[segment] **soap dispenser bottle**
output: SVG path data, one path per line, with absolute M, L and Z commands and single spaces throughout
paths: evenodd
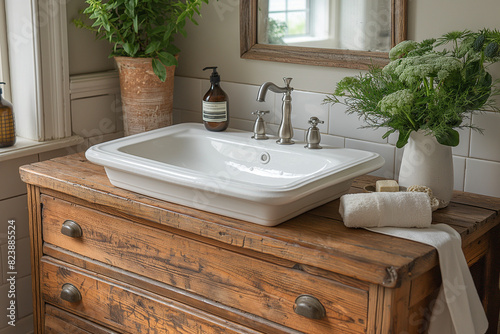
M 228 99 L 227 95 L 220 86 L 220 77 L 217 71 L 217 67 L 206 67 L 202 70 L 212 69 L 213 71 L 210 78 L 211 87 L 204 96 L 202 102 L 202 115 L 205 128 L 210 131 L 223 131 L 227 129 L 229 122 L 228 103 Z
M 14 145 L 16 141 L 15 129 L 14 120 L 13 107 L 10 102 L 3 98 L 2 94 L 3 92 L 1 86 L 0 87 L 0 148 Z M 5 84 L 4 82 L 0 82 L 0 85 Z

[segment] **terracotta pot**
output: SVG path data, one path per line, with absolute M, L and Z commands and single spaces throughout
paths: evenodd
M 159 78 L 154 74 L 152 66 L 152 58 L 115 57 L 119 72 L 122 104 L 124 127 L 125 136 L 131 135 L 171 125 L 172 121 L 173 99 L 174 77 L 175 66 L 166 67 L 167 71 L 167 77 L 165 82 L 161 82 Z
M 399 185 L 407 187 L 414 185 L 428 186 L 433 191 L 433 195 L 439 200 L 439 208 L 446 207 L 450 202 L 453 192 L 454 181 L 453 170 L 452 148 L 438 143 L 435 137 L 431 135 L 426 135 L 421 131 L 416 132 L 412 132 L 408 142 L 404 149 L 400 170 L 399 179 Z

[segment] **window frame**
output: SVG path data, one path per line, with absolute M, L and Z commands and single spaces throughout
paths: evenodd
M 7 32 L 5 10 L 5 0 L 0 0 L 0 82 L 10 82 L 9 65 L 8 53 Z M 10 89 L 10 85 L 3 85 L 2 89 L 4 98 L 10 101 L 11 99 Z
M 11 88 L 11 94 L 16 120 L 16 132 L 18 136 L 35 141 L 46 141 L 71 137 L 71 124 L 69 90 L 69 69 L 67 35 L 66 0 L 5 0 L 5 7 Z

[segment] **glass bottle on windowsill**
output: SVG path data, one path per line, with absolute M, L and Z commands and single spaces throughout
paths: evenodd
M 10 102 L 3 98 L 2 94 L 3 92 L 1 86 L 0 87 L 0 148 L 14 145 L 16 140 L 14 119 L 13 108 L 12 104 Z M 5 84 L 4 82 L 0 82 L 0 85 Z

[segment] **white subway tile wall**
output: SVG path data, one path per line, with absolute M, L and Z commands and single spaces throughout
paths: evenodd
M 394 175 L 395 157 L 395 147 L 391 145 L 385 144 L 376 143 L 354 139 L 346 138 L 345 141 L 345 147 L 348 148 L 363 150 L 377 153 L 382 156 L 385 160 L 385 165 L 381 168 L 371 173 L 371 175 L 379 176 L 385 178 L 392 179 Z
M 345 138 L 343 137 L 326 134 L 322 134 L 321 137 L 321 143 L 324 145 L 328 145 L 330 146 L 342 148 L 345 147 Z
M 383 140 L 384 129 L 361 129 L 366 124 L 356 115 L 345 114 L 345 107 L 341 105 L 332 106 L 321 104 L 327 94 L 296 90 L 292 94 L 292 123 L 294 127 L 294 138 L 302 141 L 309 126 L 308 121 L 311 116 L 315 116 L 326 122 L 319 126 L 322 136 L 322 144 L 340 147 L 349 147 L 373 151 L 382 155 L 386 160 L 385 166 L 372 174 L 397 179 L 403 150 L 395 147 L 398 135 L 394 134 Z M 454 173 L 454 189 L 492 196 L 500 197 L 500 131 L 500 114 L 487 112 L 473 114 L 472 123 L 485 130 L 484 134 L 465 128 L 460 130 L 460 144 L 453 149 Z M 281 95 L 269 92 L 264 103 L 255 102 L 259 86 L 221 81 L 221 85 L 228 95 L 230 103 L 230 126 L 241 130 L 252 131 L 255 116 L 250 113 L 255 110 L 270 110 L 270 114 L 265 116 L 266 126 L 270 134 L 275 134 L 281 120 Z M 176 123 L 189 122 L 201 122 L 201 98 L 208 89 L 210 84 L 208 80 L 183 77 L 176 77 L 174 96 L 174 119 Z
M 201 108 L 202 92 L 202 82 L 203 80 L 199 79 L 179 77 L 177 76 L 174 83 L 175 90 L 178 92 L 182 92 L 182 98 L 174 98 L 174 108 L 182 110 L 198 110 Z M 208 90 L 209 86 L 205 89 Z
M 468 158 L 466 161 L 464 191 L 476 193 L 493 194 L 493 196 L 500 197 L 499 193 L 500 191 L 500 163 L 495 161 L 483 160 Z
M 230 121 L 230 127 L 236 129 L 247 131 L 253 131 L 253 128 L 254 124 L 252 121 L 236 118 L 232 118 L 231 116 Z M 270 123 L 267 123 L 266 130 L 267 133 L 270 133 L 270 127 L 267 125 Z
M 274 108 L 276 97 L 276 93 L 269 92 L 266 96 L 265 102 L 259 102 L 256 100 L 259 86 L 252 86 L 243 84 L 222 82 L 221 87 L 226 93 L 229 99 L 230 117 L 237 117 L 237 118 L 251 121 L 255 119 L 255 115 L 251 113 L 257 110 L 270 111 L 270 113 L 263 116 L 264 120 L 267 122 L 276 123 L 275 114 L 271 112 Z M 203 80 L 201 88 L 202 92 L 201 96 L 203 96 L 210 87 L 210 82 L 207 80 Z M 201 107 L 201 97 L 198 102 Z
M 456 130 L 459 132 L 460 136 L 460 142 L 458 146 L 452 148 L 452 152 L 454 156 L 455 155 L 466 157 L 469 155 L 470 141 L 471 133 L 471 129 L 469 128 L 463 128 Z M 467 123 L 470 124 L 470 120 L 467 120 Z M 472 131 L 475 132 L 477 131 Z
M 366 128 L 362 129 L 361 128 L 366 125 L 356 114 L 346 114 L 346 107 L 340 104 L 337 104 L 333 106 L 329 106 L 330 110 L 329 117 L 329 133 L 343 137 L 381 143 L 387 143 L 389 140 L 381 138 L 387 130 L 381 129 Z M 324 94 L 319 94 L 315 93 L 323 98 L 327 95 Z
M 462 191 L 464 190 L 465 170 L 466 162 L 466 158 L 459 156 L 453 156 L 454 174 L 454 186 L 455 190 L 459 190 Z
M 489 112 L 481 113 L 474 114 L 472 118 L 473 124 L 484 130 L 484 135 L 476 131 L 472 131 L 470 139 L 470 157 L 475 158 L 500 162 L 500 150 L 498 146 L 500 143 L 500 114 Z M 498 145 L 492 145 L 492 143 L 496 143 Z
M 294 91 L 292 94 L 292 108 L 291 119 L 294 127 L 306 130 L 311 126 L 308 122 L 311 117 L 316 117 L 323 121 L 323 124 L 318 124 L 321 133 L 328 133 L 329 123 L 329 110 L 328 105 L 322 103 L 324 96 L 315 93 L 300 91 Z M 282 97 L 280 93 L 279 95 L 272 93 L 276 96 L 274 109 L 275 111 L 275 122 L 278 123 L 281 121 L 281 115 Z

